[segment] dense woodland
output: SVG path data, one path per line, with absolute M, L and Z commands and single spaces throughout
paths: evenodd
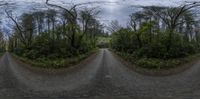
M 87 3 L 74 5 L 69 8 L 65 8 L 61 6 L 52 4 L 47 0 L 46 5 L 50 7 L 46 10 L 39 11 L 35 11 L 30 13 L 25 13 L 17 19 L 12 16 L 12 12 L 8 10 L 5 11 L 7 15 L 15 24 L 12 35 L 9 36 L 8 41 L 8 47 L 9 51 L 14 53 L 20 56 L 25 57 L 32 60 L 49 59 L 62 59 L 80 56 L 90 52 L 97 48 L 97 43 L 103 39 L 106 39 L 103 41 L 110 42 L 110 46 L 115 52 L 119 53 L 123 56 L 126 56 L 128 60 L 130 60 L 139 65 L 143 65 L 147 66 L 150 65 L 156 68 L 160 68 L 161 65 L 175 65 L 180 64 L 182 60 L 176 60 L 178 59 L 187 57 L 198 54 L 200 50 L 200 22 L 199 15 L 195 13 L 198 8 L 200 4 L 199 2 L 189 3 L 176 7 L 157 7 L 155 6 L 141 7 L 143 10 L 131 14 L 127 27 L 122 27 L 118 21 L 112 21 L 108 29 L 111 35 L 110 36 L 104 32 L 105 28 L 100 22 L 97 17 L 100 12 L 95 8 L 91 8 L 83 7 L 79 8 L 79 6 L 91 4 L 91 2 Z M 2 33 L 0 31 L 0 41 L 2 44 L 0 47 L 0 51 L 4 51 L 2 50 L 5 49 L 5 41 Z M 98 46 L 104 47 L 109 45 L 104 42 Z
M 118 32 L 113 33 L 113 48 L 120 51 L 124 51 L 128 53 L 132 53 L 137 52 L 138 56 L 144 57 L 165 58 L 171 58 L 182 57 L 196 52 L 199 50 L 200 38 L 199 24 L 195 19 L 193 14 L 189 11 L 184 12 L 176 19 L 171 19 L 171 16 L 176 18 L 177 12 L 177 11 L 182 8 L 171 8 L 149 7 L 145 7 L 144 10 L 130 15 L 130 24 L 128 28 L 122 28 L 117 31 Z M 154 10 L 167 19 L 162 19 L 162 18 L 154 14 L 153 10 Z
M 3 32 L 0 31 L 0 53 L 4 52 L 5 50 L 6 43 Z
M 7 10 L 7 14 L 12 20 L 15 24 L 14 31 L 13 35 L 9 37 L 9 47 L 10 51 L 16 53 L 16 54 L 22 56 L 30 58 L 28 59 L 47 58 L 52 58 L 50 59 L 59 58 L 63 58 L 77 56 L 89 52 L 95 48 L 96 48 L 97 38 L 98 36 L 102 36 L 104 35 L 103 26 L 96 18 L 99 12 L 94 8 L 85 8 L 81 10 L 80 10 L 75 7 L 74 7 L 69 10 L 67 9 L 61 9 L 55 10 L 51 9 L 42 11 L 38 11 L 31 13 L 25 13 L 21 16 L 19 20 L 15 20 Z
M 0 47 L 0 51 L 4 52 L 6 47 L 14 56 L 23 61 L 29 63 L 34 66 L 38 66 L 46 68 L 57 68 L 69 66 L 75 64 L 79 62 L 83 59 L 87 57 L 96 51 L 98 43 L 99 38 L 103 38 L 109 35 L 104 32 L 104 25 L 96 18 L 100 12 L 96 7 L 87 7 L 91 4 L 90 2 L 82 4 L 73 4 L 66 7 L 67 8 L 49 3 L 49 0 L 46 0 L 46 5 L 48 6 L 45 10 L 33 11 L 27 13 L 23 13 L 20 17 L 15 17 L 12 11 L 15 9 L 7 7 L 5 12 L 7 16 L 14 24 L 14 26 L 11 33 L 6 40 L 0 31 L 0 41 L 1 45 Z M 101 44 L 98 45 L 102 46 Z
M 195 11 L 193 8 L 200 6 L 197 2 L 192 4 L 187 4 L 182 6 L 176 7 L 157 7 L 153 6 L 147 7 L 143 7 L 143 10 L 132 14 L 130 16 L 129 24 L 127 28 L 120 28 L 116 21 L 111 24 L 112 29 L 114 32 L 112 35 L 112 48 L 119 52 L 126 53 L 126 56 L 130 55 L 131 59 L 139 62 L 138 65 L 152 65 L 150 62 L 155 62 L 153 65 L 157 64 L 165 60 L 180 58 L 183 58 L 199 52 L 200 50 L 200 30 L 199 17 L 194 13 Z M 162 64 L 167 64 L 166 62 Z

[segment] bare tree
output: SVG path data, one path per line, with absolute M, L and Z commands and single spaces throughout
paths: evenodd
M 16 32 L 18 35 L 20 40 L 24 46 L 24 47 L 29 49 L 30 46 L 32 42 L 33 36 L 33 32 L 34 34 L 33 30 L 34 26 L 33 28 L 33 19 L 32 15 L 27 14 L 27 16 L 25 15 L 23 19 L 22 17 L 22 24 L 21 24 L 12 16 L 11 12 L 10 12 L 6 10 L 5 11 L 8 17 L 9 18 L 13 21 L 16 27 L 17 32 Z M 30 25 L 32 26 L 29 26 Z
M 77 4 L 75 4 L 68 8 L 66 7 L 67 8 L 58 5 L 52 4 L 49 3 L 49 0 L 46 0 L 46 4 L 51 7 L 57 8 L 63 10 L 63 14 L 62 14 L 66 21 L 64 19 L 63 23 L 64 29 L 63 29 L 65 34 L 64 34 L 67 38 L 67 42 L 69 42 L 72 48 L 72 50 L 73 52 L 77 50 L 81 41 L 84 37 L 87 32 L 88 32 L 89 24 L 94 18 L 94 15 L 98 14 L 99 12 L 94 9 L 85 9 L 84 11 L 80 11 L 80 14 L 77 8 L 81 6 L 90 4 L 95 3 L 101 3 L 99 2 L 89 2 Z M 79 23 L 79 21 L 82 25 L 81 27 Z M 82 26 L 82 31 L 80 31 L 80 30 Z
M 43 30 L 44 22 L 45 13 L 41 11 L 36 12 L 32 13 L 33 16 L 35 21 L 36 21 L 37 25 L 37 31 L 39 35 L 44 29 Z
M 49 0 L 46 0 L 46 4 L 49 6 L 58 8 L 64 11 L 65 14 L 66 12 L 65 16 L 66 14 L 66 18 L 68 23 L 68 33 L 66 33 L 66 35 L 68 38 L 69 40 L 70 38 L 70 43 L 73 48 L 74 51 L 76 48 L 75 39 L 77 26 L 77 22 L 78 14 L 76 8 L 78 5 L 74 5 L 74 6 L 68 9 L 58 5 L 51 4 L 50 5 Z
M 111 20 L 110 26 L 109 24 L 108 30 L 112 33 L 116 32 L 122 28 L 122 26 L 120 26 L 119 22 L 117 20 L 113 20 L 112 22 Z
M 86 8 L 85 10 L 84 8 L 84 10 L 80 12 L 80 19 L 79 17 L 81 24 L 82 22 L 82 36 L 81 34 L 80 39 L 82 39 L 84 35 L 88 32 L 90 31 L 88 31 L 90 27 L 91 28 L 95 25 L 95 21 L 93 20 L 96 20 L 95 17 L 96 16 L 100 13 L 100 11 L 96 11 L 96 9 L 95 8 L 91 9 Z
M 169 50 L 171 46 L 172 41 L 172 37 L 175 30 L 180 24 L 182 24 L 187 23 L 185 22 L 189 20 L 184 21 L 180 21 L 181 17 L 184 16 L 185 13 L 189 13 L 187 12 L 194 8 L 200 6 L 200 2 L 193 2 L 195 3 L 191 3 L 179 6 L 180 7 L 174 7 L 160 10 L 158 7 L 151 6 L 153 7 L 144 8 L 144 9 L 148 10 L 153 13 L 153 14 L 161 19 L 162 19 L 162 21 L 166 24 L 167 28 L 169 31 L 169 43 L 167 47 L 167 50 Z M 193 21 L 192 19 L 191 21 Z

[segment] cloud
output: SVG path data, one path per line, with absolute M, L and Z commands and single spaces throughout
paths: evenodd
M 102 12 L 99 16 L 102 23 L 109 24 L 110 21 L 113 20 L 118 20 L 120 24 L 125 25 L 126 25 L 128 19 L 130 14 L 139 10 L 140 9 L 134 6 L 149 6 L 153 5 L 158 6 L 175 6 L 180 5 L 186 2 L 200 1 L 200 0 L 50 0 L 51 3 L 58 4 L 65 6 L 67 2 L 68 3 L 72 3 L 76 4 L 79 3 L 100 1 L 104 2 L 108 2 L 109 3 L 101 4 L 95 4 L 92 6 L 97 6 L 101 7 Z M 14 7 L 13 12 L 19 16 L 20 15 L 23 13 L 29 12 L 30 11 L 42 9 L 46 8 L 45 1 L 47 0 L 3 0 L 10 3 L 15 3 Z M 4 19 L 3 25 L 6 29 L 6 31 L 9 27 L 7 23 L 5 23 L 9 21 L 5 20 Z

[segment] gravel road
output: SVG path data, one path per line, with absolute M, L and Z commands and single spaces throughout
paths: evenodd
M 195 64 L 188 69 L 180 73 L 168 76 L 150 76 L 137 73 L 131 70 L 124 65 L 121 61 L 114 57 L 110 51 L 106 49 L 101 49 L 97 54 L 92 56 L 85 61 L 78 65 L 67 69 L 57 73 L 49 73 L 35 70 L 31 70 L 28 65 L 20 62 L 16 60 L 8 53 L 3 56 L 0 61 L 0 99 L 3 99 L 3 97 L 7 97 L 9 99 L 19 98 L 21 99 L 25 98 L 32 99 L 38 99 L 42 98 L 55 99 L 59 98 L 64 99 L 164 99 L 200 99 L 200 61 Z

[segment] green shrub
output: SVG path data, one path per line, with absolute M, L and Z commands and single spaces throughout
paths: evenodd
M 75 57 L 63 58 L 56 58 L 53 56 L 52 56 L 53 58 L 48 57 L 48 58 L 46 57 L 33 59 L 27 58 L 27 55 L 26 57 L 18 56 L 14 54 L 13 55 L 22 61 L 26 63 L 30 64 L 35 67 L 46 68 L 51 68 L 55 69 L 64 68 L 74 65 L 78 63 L 82 60 L 89 56 L 90 55 L 96 52 L 98 50 L 93 50 L 91 51 L 90 51 L 84 54 L 79 55 Z
M 134 54 L 125 53 L 121 52 L 115 51 L 116 54 L 120 56 L 124 59 L 130 62 L 131 63 L 143 68 L 150 69 L 168 69 L 176 67 L 180 65 L 194 60 L 200 57 L 200 54 L 195 54 L 187 56 L 188 57 L 180 58 L 167 59 L 151 58 L 143 57 L 143 58 L 135 56 Z
M 157 59 L 153 59 L 143 58 L 144 59 L 140 59 L 135 63 L 138 65 L 144 68 L 152 69 L 159 68 L 160 68 L 161 65 L 162 67 L 163 63 L 161 60 Z
M 171 33 L 167 31 L 155 33 L 150 39 L 149 35 L 148 26 L 152 26 L 147 24 L 142 25 L 140 29 L 136 32 L 134 32 L 127 28 L 123 28 L 116 32 L 112 34 L 111 47 L 116 50 L 120 52 L 122 52 L 132 54 L 137 57 L 140 58 L 150 58 L 167 59 L 180 58 L 185 57 L 191 54 L 195 54 L 195 53 L 199 52 L 199 48 L 197 42 L 194 40 L 190 41 L 187 39 L 185 39 L 185 36 L 179 33 Z M 170 38 L 169 35 L 172 35 Z

